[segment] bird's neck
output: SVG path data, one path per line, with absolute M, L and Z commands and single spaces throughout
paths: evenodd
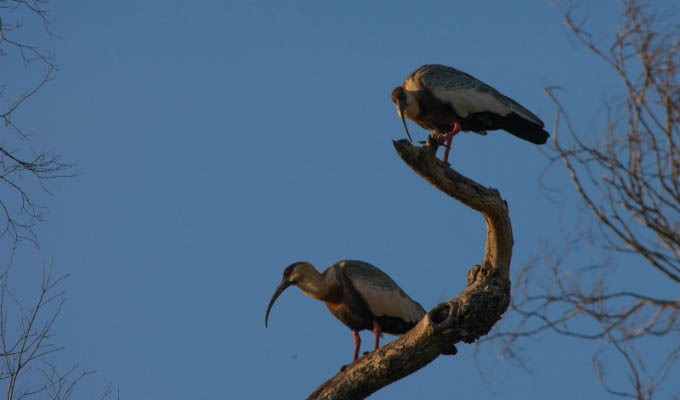
M 330 299 L 338 285 L 337 279 L 331 271 L 326 271 L 322 274 L 316 272 L 307 276 L 305 281 L 297 284 L 304 294 L 315 299 L 326 301 Z

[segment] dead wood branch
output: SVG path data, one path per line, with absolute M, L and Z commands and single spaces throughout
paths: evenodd
M 500 318 L 507 308 L 510 300 L 509 269 L 513 243 L 512 232 L 507 205 L 497 190 L 484 187 L 446 166 L 434 156 L 441 141 L 441 136 L 434 133 L 423 147 L 415 147 L 405 140 L 393 142 L 398 154 L 413 170 L 444 193 L 481 213 L 486 221 L 487 235 L 483 264 L 473 266 L 468 273 L 467 286 L 462 293 L 445 303 L 439 304 L 429 311 L 420 323 L 402 337 L 359 359 L 315 390 L 307 399 L 354 399 L 363 398 L 427 365 L 441 354 L 456 354 L 455 344 L 459 342 L 471 343 L 487 333 Z

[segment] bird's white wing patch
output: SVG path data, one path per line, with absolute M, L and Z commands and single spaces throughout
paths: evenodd
M 501 102 L 497 97 L 486 91 L 481 91 L 477 88 L 454 89 L 446 88 L 435 88 L 431 90 L 436 98 L 449 103 L 460 117 L 465 118 L 471 113 L 486 112 L 491 112 L 503 116 L 508 115 L 512 110 L 509 106 Z
M 358 264 L 345 264 L 345 272 L 347 277 L 370 308 L 372 314 L 376 316 L 385 316 L 399 318 L 408 322 L 417 322 L 424 316 L 425 312 L 421 306 L 406 295 L 392 279 L 383 272 L 369 264 L 364 263 Z

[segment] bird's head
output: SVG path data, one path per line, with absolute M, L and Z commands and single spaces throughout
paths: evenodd
M 416 115 L 418 111 L 418 104 L 413 94 L 403 88 L 404 87 L 399 86 L 392 91 L 391 96 L 392 101 L 394 102 L 397 108 L 398 114 L 401 118 L 408 137 L 412 143 L 412 140 L 405 121 L 405 118 L 412 115 Z
M 268 305 L 265 317 L 265 327 L 267 327 L 268 316 L 275 301 L 284 290 L 290 286 L 293 285 L 305 287 L 307 282 L 313 274 L 318 274 L 315 268 L 308 262 L 297 262 L 290 265 L 284 269 L 282 280 L 271 299 Z

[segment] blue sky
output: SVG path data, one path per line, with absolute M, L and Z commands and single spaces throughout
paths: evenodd
M 457 294 L 464 287 L 467 270 L 483 258 L 484 228 L 482 217 L 439 192 L 409 170 L 394 153 L 390 140 L 406 137 L 388 94 L 414 69 L 427 62 L 451 65 L 475 75 L 526 106 L 551 126 L 555 110 L 542 88 L 551 84 L 565 87 L 560 96 L 581 130 L 592 128 L 603 115 L 602 94 L 617 88 L 604 64 L 574 43 L 562 26 L 560 13 L 547 1 L 494 2 L 247 2 L 118 1 L 53 3 L 57 39 L 47 44 L 61 66 L 57 77 L 15 117 L 37 133 L 36 142 L 52 147 L 83 171 L 79 177 L 54 183 L 48 221 L 39 228 L 40 252 L 28 246 L 19 248 L 12 282 L 20 295 L 29 297 L 38 286 L 42 262 L 54 260 L 57 272 L 73 274 L 64 286 L 70 298 L 56 327 L 56 341 L 67 346 L 55 360 L 65 367 L 75 363 L 99 373 L 80 384 L 80 395 L 97 393 L 112 381 L 124 398 L 301 398 L 352 359 L 352 334 L 321 304 L 290 288 L 279 298 L 265 330 L 263 312 L 287 264 L 307 259 L 321 269 L 341 259 L 361 259 L 382 268 L 427 309 Z M 404 399 L 419 396 L 490 398 L 595 398 L 604 394 L 591 370 L 592 345 L 546 334 L 524 347 L 534 373 L 528 374 L 511 361 L 493 361 L 492 385 L 485 384 L 474 367 L 474 346 L 460 344 L 458 357 L 441 357 L 422 370 L 372 396 L 376 399 Z M 546 180 L 563 192 L 549 199 L 537 184 L 546 162 L 537 147 L 500 131 L 485 137 L 468 134 L 456 136 L 450 158 L 455 169 L 485 185 L 498 188 L 510 206 L 515 238 L 512 272 L 516 273 L 559 227 L 568 226 L 577 214 L 576 198 L 563 171 L 551 171 Z M 591 3 L 588 12 L 603 40 L 620 15 L 617 1 Z M 428 133 L 411 124 L 413 139 L 423 140 Z M 364 349 L 369 349 L 369 333 L 364 331 Z M 626 386 L 625 373 L 616 381 Z

